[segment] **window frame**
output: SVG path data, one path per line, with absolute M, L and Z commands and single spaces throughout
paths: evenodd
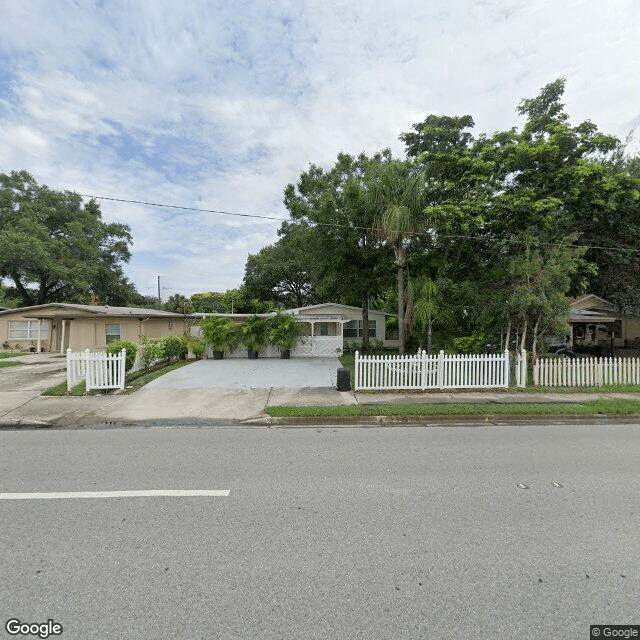
M 38 320 L 28 319 L 22 320 L 8 320 L 8 339 L 18 341 L 38 341 Z M 40 327 L 40 338 L 42 341 L 49 340 L 51 329 L 51 321 L 48 319 L 42 319 Z M 13 333 L 18 331 L 26 335 L 23 337 L 16 337 Z M 17 324 L 26 325 L 23 329 L 18 329 L 13 325 Z
M 112 342 L 122 339 L 122 330 L 121 323 L 114 323 L 106 324 L 105 322 L 105 345 L 109 345 Z M 111 328 L 116 327 L 118 328 L 117 333 L 110 333 L 108 328 Z

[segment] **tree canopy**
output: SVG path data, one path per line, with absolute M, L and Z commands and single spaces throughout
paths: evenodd
M 24 306 L 59 301 L 85 303 L 93 291 L 103 304 L 124 305 L 134 296 L 138 295 L 132 283 L 125 278 L 122 267 L 131 257 L 129 246 L 132 240 L 129 227 L 123 224 L 103 222 L 99 205 L 94 199 L 85 203 L 79 195 L 68 191 L 56 191 L 39 184 L 26 170 L 0 175 L 0 277 L 13 283 L 12 289 Z
M 617 303 L 621 310 L 640 310 L 640 158 L 628 155 L 619 139 L 602 132 L 589 120 L 573 125 L 562 101 L 566 83 L 561 77 L 542 88 L 536 97 L 522 100 L 516 109 L 523 125 L 491 134 L 475 134 L 472 116 L 429 115 L 399 137 L 405 145 L 405 159 L 394 159 L 388 150 L 370 156 L 341 153 L 334 164 L 326 168 L 311 164 L 296 184 L 285 187 L 285 203 L 293 221 L 283 224 L 278 242 L 248 259 L 244 284 L 256 294 L 289 305 L 332 300 L 367 307 L 372 301 L 382 301 L 389 312 L 395 304 L 400 319 L 411 305 L 417 304 L 417 317 L 410 308 L 407 320 L 417 319 L 413 332 L 432 326 L 461 343 L 508 344 L 511 337 L 534 345 L 543 332 L 562 331 L 568 315 L 567 297 L 591 292 Z M 391 289 L 394 269 L 401 281 L 396 294 Z M 424 283 L 447 283 L 437 288 Z

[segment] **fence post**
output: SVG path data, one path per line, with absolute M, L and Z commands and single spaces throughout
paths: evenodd
M 441 349 L 438 355 L 437 374 L 437 380 L 438 388 L 443 390 L 444 386 L 444 351 Z
M 355 372 L 354 389 L 356 392 L 359 388 L 359 353 L 356 349 L 355 354 Z
M 67 378 L 67 396 L 70 392 L 71 386 L 71 348 L 68 348 L 66 352 Z
M 525 388 L 527 385 L 527 376 L 528 372 L 527 363 L 527 358 L 526 351 L 522 348 L 520 355 L 520 372 L 519 379 L 520 385 L 519 383 L 520 388 Z
M 504 388 L 508 388 L 510 384 L 510 358 L 508 349 L 505 349 L 503 356 L 504 360 L 503 361 L 503 384 Z
M 425 390 L 427 387 L 427 357 L 426 350 L 420 350 L 420 384 L 421 390 Z
M 95 374 L 94 367 L 93 363 L 90 358 L 90 349 L 88 348 L 84 351 L 85 373 L 85 395 L 87 395 L 95 381 Z
M 124 347 L 120 353 L 120 359 L 119 376 L 118 385 L 121 390 L 124 390 L 125 386 L 126 364 L 125 365 L 126 359 L 126 351 Z

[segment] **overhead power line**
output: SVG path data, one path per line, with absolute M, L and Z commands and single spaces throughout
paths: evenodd
M 267 219 L 281 221 L 287 221 L 287 219 L 273 216 L 269 216 L 254 214 L 230 212 L 228 211 L 208 209 L 175 205 L 149 202 L 111 197 L 83 194 L 79 194 L 80 196 L 92 199 L 118 202 L 165 208 L 200 212 L 205 213 L 215 213 L 223 215 L 227 215 L 241 217 Z
M 283 222 L 290 222 L 290 219 L 266 215 L 242 213 L 169 204 L 140 201 L 129 199 L 83 194 L 78 194 L 82 197 L 92 199 L 142 205 L 204 213 L 212 213 L 231 216 L 272 220 Z M 588 249 L 634 253 L 640 253 L 640 249 L 625 247 L 613 247 L 589 245 L 562 244 L 565 248 Z M 496 237 L 491 238 L 478 236 L 445 234 L 436 231 L 438 238 L 473 240 L 488 242 L 496 242 Z M 336 223 L 311 222 L 311 226 L 327 226 L 335 228 L 346 228 L 372 232 L 377 231 L 373 228 L 361 226 Z M 517 244 L 527 244 L 524 240 L 517 239 L 501 238 L 502 241 Z M 554 242 L 540 242 L 541 246 L 557 246 L 562 243 Z M 415 232 L 411 235 L 426 235 L 425 233 Z

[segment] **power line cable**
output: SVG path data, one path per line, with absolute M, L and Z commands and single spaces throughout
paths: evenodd
M 82 197 L 93 199 L 174 209 L 240 217 L 273 220 L 284 222 L 296 222 L 290 219 L 273 216 L 233 212 L 176 205 L 141 201 L 121 198 L 83 194 L 78 194 Z M 624 247 L 612 247 L 589 245 L 562 244 L 565 248 L 604 250 L 602 251 L 616 251 L 632 253 L 640 253 L 640 249 Z M 438 238 L 473 240 L 496 243 L 496 237 L 492 238 L 477 236 L 446 234 L 436 232 Z M 337 222 L 333 223 L 311 222 L 311 226 L 327 226 L 335 228 L 345 228 L 372 232 L 376 232 L 376 228 L 342 224 Z M 500 238 L 501 241 L 517 244 L 526 244 L 525 240 L 505 238 Z M 540 245 L 551 247 L 561 244 L 556 242 L 541 242 Z M 422 236 L 427 234 L 432 235 L 432 232 L 415 232 L 410 235 Z

